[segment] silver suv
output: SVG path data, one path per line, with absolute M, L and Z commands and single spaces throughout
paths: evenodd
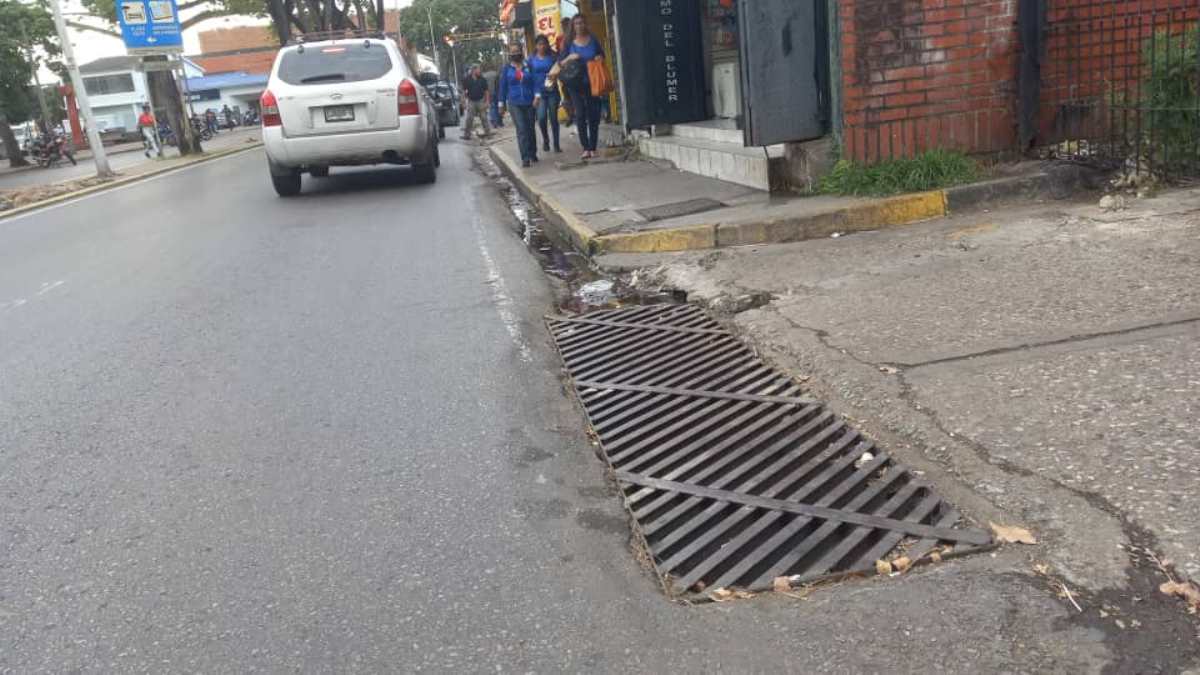
M 395 43 L 391 39 L 347 38 L 287 45 L 277 53 L 266 90 L 261 97 L 262 132 L 272 182 L 278 195 L 291 196 L 300 193 L 302 172 L 318 177 L 326 177 L 331 166 L 382 164 L 411 164 L 419 182 L 434 182 L 439 163 L 436 107 L 408 67 Z

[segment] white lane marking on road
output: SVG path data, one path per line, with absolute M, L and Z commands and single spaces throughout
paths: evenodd
M 40 296 L 62 285 L 66 282 L 63 280 L 58 280 L 53 282 L 43 282 L 41 288 L 36 294 Z
M 98 196 L 108 195 L 119 192 L 172 176 L 176 174 L 235 157 L 240 157 L 255 150 L 261 149 L 261 146 L 242 150 L 220 157 L 179 167 L 163 173 L 133 181 L 127 184 L 93 193 L 26 212 L 10 216 L 5 216 L 0 211 L 0 225 L 11 223 L 33 216 L 42 214 L 79 203 Z
M 492 290 L 493 302 L 502 321 L 514 344 L 519 350 L 521 360 L 526 363 L 532 363 L 533 359 L 531 351 L 521 331 L 517 320 L 512 310 L 513 302 L 508 293 L 506 284 L 486 244 L 484 231 L 478 219 L 474 219 L 473 226 L 477 240 L 477 245 L 485 264 L 488 275 L 488 283 Z
M 10 307 L 15 308 L 20 307 L 28 303 L 27 299 L 22 298 L 14 300 L 10 303 Z

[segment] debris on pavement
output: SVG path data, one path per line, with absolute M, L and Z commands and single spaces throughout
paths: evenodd
M 1114 211 L 1126 209 L 1126 203 L 1124 197 L 1120 195 L 1106 195 L 1099 200 L 1099 208 L 1105 211 Z
M 1166 595 L 1178 597 L 1186 601 L 1189 607 L 1189 612 L 1195 614 L 1200 612 L 1200 588 L 1194 584 L 1186 581 L 1167 581 L 1160 585 L 1159 590 Z
M 1038 543 L 1033 534 L 1027 529 L 1015 526 L 1007 526 L 989 522 L 989 525 L 998 541 L 1002 543 L 1017 543 L 1029 545 L 1034 545 Z
M 1078 603 L 1068 587 L 1063 582 L 1059 582 L 1059 597 L 1068 600 L 1075 608 L 1078 612 L 1082 613 L 1083 609 Z
M 50 184 L 0 190 L 0 211 L 25 206 L 114 180 L 114 178 L 101 178 L 93 176 L 86 178 L 66 181 Z
M 613 284 L 612 280 L 600 279 L 583 285 L 576 291 L 576 296 L 587 305 L 598 306 L 606 305 L 614 299 Z
M 724 602 L 736 599 L 746 599 L 755 597 L 755 593 L 739 590 L 735 590 L 727 588 L 715 588 L 708 594 L 709 598 L 715 602 Z

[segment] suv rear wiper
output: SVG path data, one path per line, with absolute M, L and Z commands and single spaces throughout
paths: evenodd
M 303 78 L 299 81 L 303 84 L 325 81 L 343 81 L 346 79 L 344 73 L 327 73 L 325 74 L 317 75 Z

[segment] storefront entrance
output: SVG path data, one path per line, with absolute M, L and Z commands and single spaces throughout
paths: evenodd
M 630 128 L 646 128 L 652 125 L 698 123 L 742 133 L 744 146 L 762 146 L 819 138 L 828 132 L 829 66 L 825 2 L 818 0 L 615 0 L 615 23 L 620 55 L 620 77 L 625 124 Z

